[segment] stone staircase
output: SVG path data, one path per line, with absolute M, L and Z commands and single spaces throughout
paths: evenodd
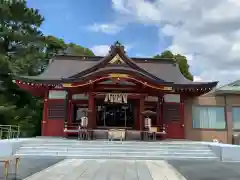
M 33 140 L 23 143 L 16 153 L 16 155 L 23 156 L 51 156 L 65 158 L 97 159 L 125 159 L 148 160 L 171 159 L 182 159 L 215 160 L 220 160 L 213 152 L 208 145 L 195 142 L 183 141 L 172 141 L 150 142 L 122 141 L 124 142 L 116 141 L 83 141 L 64 139 L 40 139 L 36 140 Z

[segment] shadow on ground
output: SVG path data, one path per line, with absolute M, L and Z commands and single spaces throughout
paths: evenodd
M 176 169 L 188 180 L 239 180 L 240 178 L 240 163 L 233 163 L 221 162 L 201 161 L 180 161 L 172 160 L 167 162 L 170 164 Z

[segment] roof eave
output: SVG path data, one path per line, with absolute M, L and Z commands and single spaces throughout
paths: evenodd
M 206 82 L 202 83 L 194 83 L 194 82 L 190 84 L 174 84 L 175 87 L 184 88 L 211 88 L 211 89 L 217 86 L 218 82 L 219 81 L 214 81 L 216 82 L 210 82 L 204 83 Z
M 21 76 L 13 76 L 13 79 L 17 81 L 20 81 L 28 83 L 44 84 L 54 84 L 59 83 L 63 80 L 59 78 L 60 79 L 34 79 L 32 78 L 36 76 L 25 76 L 27 77 Z
M 118 69 L 113 69 L 105 70 L 103 69 L 102 71 L 94 72 L 91 74 L 86 75 L 82 77 L 73 77 L 62 79 L 65 82 L 79 82 L 84 81 L 91 80 L 98 76 L 107 75 L 113 73 L 117 73 L 132 74 L 136 75 L 145 79 L 146 81 L 151 82 L 158 85 L 162 85 L 166 84 L 171 86 L 174 83 L 172 82 L 168 82 L 161 79 L 153 79 L 150 77 L 144 75 L 139 72 L 135 72 L 130 70 Z
M 234 90 L 218 90 L 214 92 L 214 94 L 219 95 L 229 95 L 236 94 L 240 94 L 240 91 Z

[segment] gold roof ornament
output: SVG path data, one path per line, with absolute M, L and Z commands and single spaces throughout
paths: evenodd
M 113 59 L 108 62 L 111 64 L 125 64 L 125 63 L 119 55 L 120 54 L 117 54 L 112 58 Z

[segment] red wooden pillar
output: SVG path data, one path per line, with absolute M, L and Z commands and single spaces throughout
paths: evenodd
M 164 126 L 165 123 L 164 120 L 165 122 L 164 117 L 164 113 L 163 115 L 164 111 L 163 112 L 164 108 L 163 105 L 164 107 L 164 95 L 163 95 L 159 97 L 161 98 L 159 99 L 160 101 L 160 122 L 161 126 Z
M 181 93 L 180 96 L 180 117 L 181 115 L 180 120 L 182 131 L 182 138 L 186 137 L 185 136 L 185 134 L 184 125 L 185 127 L 184 122 L 185 117 L 184 110 L 184 97 Z
M 93 94 L 93 101 L 92 99 L 93 103 L 92 107 L 93 105 L 92 118 L 92 128 L 96 128 L 97 125 L 96 120 L 96 107 L 95 94 Z
M 161 124 L 161 118 L 160 120 L 161 116 L 161 98 L 162 97 L 158 96 L 157 107 L 157 126 L 159 127 Z
M 67 130 L 69 126 L 69 119 L 70 111 L 69 111 L 71 99 L 71 95 L 68 89 L 65 89 L 66 93 L 67 93 L 64 101 L 64 112 L 65 114 L 63 127 L 63 131 L 62 135 L 65 137 L 69 136 L 68 135 L 66 131 L 64 130 Z
M 48 115 L 48 91 L 46 91 L 45 94 L 44 99 L 43 110 L 42 125 L 41 134 L 42 136 L 46 136 L 47 134 L 47 123 L 48 119 L 47 121 Z
M 136 130 L 140 130 L 140 126 L 139 122 L 140 118 L 139 120 L 140 117 L 139 112 L 139 101 L 136 101 L 136 105 L 134 108 L 135 115 L 134 113 L 135 121 L 136 121 L 135 126 Z
M 143 117 L 142 112 L 146 109 L 144 107 L 144 103 L 145 97 L 143 96 L 141 96 L 139 100 L 139 120 L 140 130 L 143 130 L 144 128 L 144 115 Z
M 94 128 L 96 123 L 97 122 L 93 122 L 96 121 L 94 118 L 95 106 L 94 108 L 95 104 L 94 99 L 94 94 L 91 92 L 89 92 L 88 97 L 89 98 L 88 101 L 88 128 Z
M 72 119 L 73 121 L 72 117 L 73 113 L 72 114 L 73 109 L 72 100 L 72 93 L 68 92 L 69 93 L 68 98 L 68 118 L 67 122 L 68 124 L 72 124 Z

